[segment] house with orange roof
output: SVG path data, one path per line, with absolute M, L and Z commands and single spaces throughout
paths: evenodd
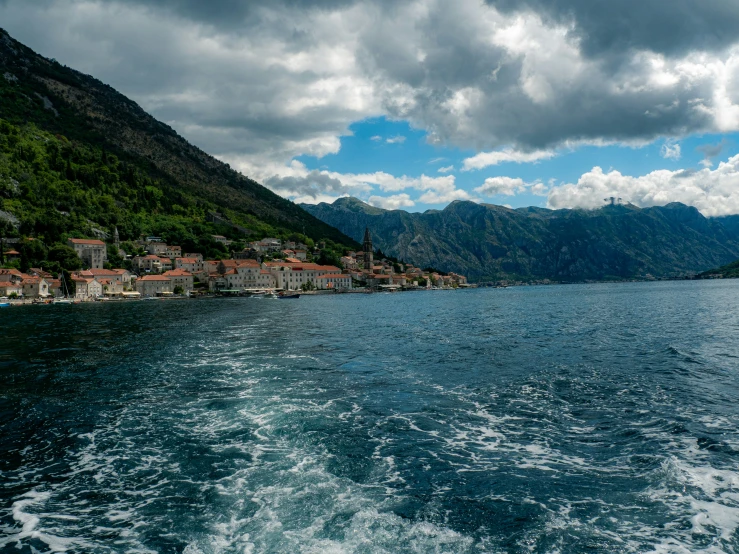
M 208 275 L 208 288 L 210 292 L 218 291 L 230 288 L 228 279 L 223 275 L 217 272 L 213 272 Z
M 120 295 L 124 291 L 124 287 L 121 283 L 114 279 L 108 278 L 100 277 L 95 279 L 101 286 L 103 295 L 107 296 L 111 296 Z
M 46 279 L 50 279 L 54 277 L 53 276 L 52 274 L 40 268 L 29 268 L 27 274 L 31 276 L 38 277 L 42 277 Z
M 23 294 L 23 288 L 21 284 L 24 278 L 24 274 L 15 269 L 0 269 L 0 296 L 10 296 L 11 294 L 15 294 L 19 296 Z
M 193 257 L 174 258 L 174 268 L 186 271 L 193 275 L 198 277 L 202 280 L 207 274 L 202 257 L 200 259 Z
M 368 287 L 376 287 L 386 285 L 393 285 L 393 279 L 391 275 L 381 274 L 377 274 L 367 273 L 365 275 L 366 279 L 366 283 Z
M 20 259 L 20 253 L 16 250 L 13 249 L 6 252 L 4 252 L 4 254 L 6 261 L 12 261 Z
M 302 262 L 301 263 L 285 262 L 268 262 L 263 265 L 275 276 L 277 288 L 288 290 L 300 290 L 304 284 L 311 282 L 316 286 L 316 278 L 321 275 L 330 274 L 340 274 L 341 270 L 334 266 L 323 266 L 318 264 Z
M 27 276 L 21 281 L 22 291 L 22 296 L 25 298 L 45 298 L 49 296 L 49 289 L 48 282 L 42 277 Z
M 75 286 L 75 298 L 81 300 L 87 300 L 99 297 L 103 295 L 103 289 L 102 284 L 93 278 L 78 276 L 71 276 Z
M 172 292 L 171 279 L 163 275 L 146 275 L 139 278 L 136 282 L 136 289 L 142 296 L 147 297 L 159 296 L 163 294 Z
M 192 291 L 194 287 L 194 278 L 191 273 L 182 269 L 174 269 L 163 273 L 163 276 L 170 278 L 172 291 L 178 286 L 182 288 L 184 293 L 188 293 Z
M 168 258 L 163 258 L 152 254 L 145 256 L 137 256 L 132 259 L 132 264 L 139 272 L 158 273 L 172 269 L 172 261 Z
M 87 273 L 94 278 L 98 279 L 110 279 L 120 285 L 122 289 L 129 288 L 131 285 L 131 281 L 132 273 L 125 269 L 91 269 L 83 275 Z
M 316 277 L 314 285 L 320 290 L 339 290 L 352 288 L 352 280 L 349 274 L 334 273 L 332 274 L 324 274 Z
M 107 246 L 103 241 L 94 239 L 68 239 L 67 245 L 73 248 L 84 264 L 91 268 L 103 268 L 104 264 L 107 260 Z
M 182 250 L 181 246 L 173 245 L 168 245 L 164 253 L 164 257 L 172 259 L 182 257 Z
M 275 276 L 269 271 L 264 269 L 260 269 L 257 278 L 257 288 L 269 289 L 273 289 L 277 288 L 277 282 Z
M 63 297 L 65 294 L 63 288 L 62 283 L 60 279 L 46 279 L 48 287 L 49 296 L 56 297 Z

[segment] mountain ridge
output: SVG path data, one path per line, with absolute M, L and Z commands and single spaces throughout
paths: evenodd
M 739 257 L 739 233 L 723 220 L 705 218 L 696 208 L 677 203 L 659 207 L 641 208 L 631 205 L 607 205 L 595 210 L 570 209 L 559 210 L 531 207 L 513 209 L 492 204 L 480 204 L 469 201 L 454 201 L 442 210 L 417 213 L 375 208 L 355 198 L 341 198 L 331 204 L 301 205 L 308 211 L 356 239 L 366 226 L 370 228 L 376 246 L 384 252 L 420 266 L 431 265 L 442 270 L 465 274 L 473 280 L 532 280 L 577 281 L 660 277 L 676 277 L 723 265 Z

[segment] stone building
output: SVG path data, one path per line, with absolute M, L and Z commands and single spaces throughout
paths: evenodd
M 136 280 L 136 290 L 143 296 L 155 296 L 171 292 L 171 278 L 161 275 L 146 275 Z
M 94 239 L 68 239 L 68 246 L 74 249 L 77 254 L 82 260 L 84 264 L 93 269 L 102 269 L 107 259 L 107 249 L 106 245 L 103 241 Z

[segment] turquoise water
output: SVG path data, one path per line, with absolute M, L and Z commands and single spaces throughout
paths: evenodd
M 236 299 L 14 308 L 0 311 L 0 552 L 360 552 L 472 552 L 739 552 L 739 281 L 610 284 L 308 297 L 295 301 Z

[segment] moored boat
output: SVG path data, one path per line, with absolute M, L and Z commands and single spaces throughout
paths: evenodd
M 300 297 L 300 293 L 283 293 L 285 292 L 278 294 L 278 298 L 283 299 L 296 299 Z

